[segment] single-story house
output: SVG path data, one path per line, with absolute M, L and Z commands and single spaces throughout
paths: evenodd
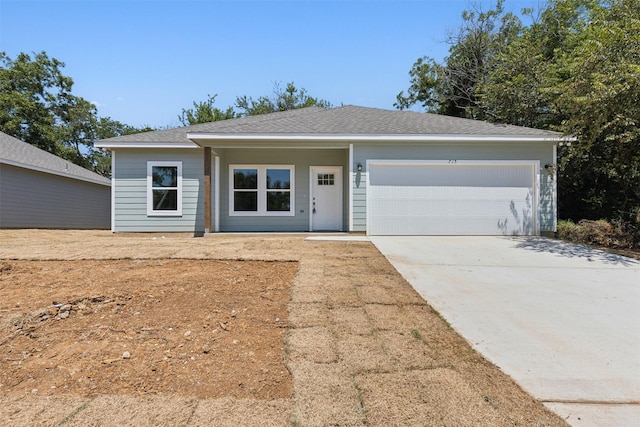
M 112 138 L 96 142 L 94 146 L 112 150 L 112 231 L 117 232 L 267 232 L 334 231 L 365 232 L 371 235 L 534 235 L 556 231 L 556 150 L 563 137 L 556 132 L 408 111 L 393 111 L 353 106 L 328 109 L 313 107 Z
M 0 132 L 0 228 L 84 229 L 109 229 L 111 210 L 111 180 L 106 178 L 4 133 Z

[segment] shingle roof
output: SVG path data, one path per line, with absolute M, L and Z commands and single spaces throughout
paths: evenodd
M 110 185 L 111 181 L 107 178 L 72 163 L 2 132 L 0 132 L 0 163 L 5 163 L 25 168 L 87 181 L 105 185 Z
M 302 135 L 306 134 L 321 135 L 444 135 L 461 136 L 465 135 L 486 136 L 536 136 L 561 137 L 560 133 L 530 128 L 508 125 L 496 124 L 480 121 L 433 114 L 409 111 L 387 110 L 354 106 L 344 106 L 330 109 L 314 107 L 200 124 L 171 129 L 117 137 L 100 141 L 101 143 L 114 142 L 191 142 L 187 138 L 187 133 L 227 134 L 231 135 L 238 134 L 293 134 Z

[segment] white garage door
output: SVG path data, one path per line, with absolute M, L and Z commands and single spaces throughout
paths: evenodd
M 517 161 L 487 162 L 367 161 L 367 233 L 373 235 L 537 235 L 537 202 L 536 189 L 538 162 L 521 162 Z

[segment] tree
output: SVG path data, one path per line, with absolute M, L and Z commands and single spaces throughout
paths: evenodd
M 482 108 L 494 121 L 544 129 L 558 129 L 565 117 L 557 102 L 559 94 L 559 82 L 566 80 L 569 76 L 559 65 L 560 58 L 575 48 L 574 34 L 581 34 L 588 23 L 588 14 L 597 4 L 598 0 L 571 0 L 557 1 L 549 1 L 546 9 L 540 12 L 538 17 L 534 19 L 533 10 L 526 10 L 525 14 L 531 17 L 533 22 L 530 26 L 523 29 L 520 36 L 516 37 L 496 56 L 494 66 L 488 78 L 478 88 L 477 95 Z
M 445 60 L 445 64 L 439 64 L 430 57 L 419 58 L 410 71 L 411 83 L 406 93 L 402 92 L 398 94 L 395 106 L 400 109 L 408 108 L 418 103 L 429 111 L 443 114 L 470 118 L 485 119 L 488 115 L 479 102 L 477 90 L 490 75 L 495 63 L 495 59 L 521 31 L 522 27 L 519 19 L 511 13 L 504 11 L 503 0 L 498 0 L 495 9 L 485 12 L 477 7 L 473 10 L 463 12 L 461 25 L 457 32 L 449 34 L 447 42 L 450 46 L 449 55 Z
M 63 146 L 62 141 L 58 141 L 55 130 L 57 126 L 64 125 L 64 118 L 60 114 L 66 110 L 70 109 L 75 100 L 71 92 L 73 83 L 72 79 L 63 75 L 60 69 L 65 66 L 62 62 L 48 57 L 45 52 L 35 54 L 33 61 L 30 55 L 21 52 L 14 61 L 3 52 L 0 55 L 0 128 L 4 132 L 52 153 L 56 154 L 60 152 Z
M 178 117 L 181 123 L 185 126 L 235 118 L 237 115 L 231 106 L 223 111 L 214 106 L 216 95 L 211 96 L 209 94 L 207 100 L 202 102 L 193 102 L 193 108 L 189 109 L 182 109 L 182 114 Z
M 99 117 L 95 123 L 96 129 L 95 128 L 96 139 L 100 140 L 119 136 L 128 135 L 144 132 L 149 132 L 158 130 L 149 126 L 138 128 L 120 122 L 109 117 Z M 111 155 L 109 151 L 92 147 L 90 148 L 90 157 L 91 169 L 101 175 L 111 177 Z
M 607 0 L 598 2 L 587 2 L 582 11 L 584 23 L 582 31 L 570 34 L 573 50 L 563 52 L 558 61 L 559 72 L 568 77 L 557 84 L 558 107 L 567 115 L 560 129 L 577 137 L 577 142 L 563 152 L 560 174 L 562 212 L 565 217 L 597 219 L 604 218 L 624 220 L 640 231 L 640 104 L 640 18 L 640 2 L 636 0 Z M 569 1 L 558 0 L 553 4 L 558 7 L 566 6 Z
M 411 85 L 407 93 L 399 93 L 396 104 L 397 108 L 406 108 L 417 103 L 433 112 L 476 118 L 538 128 L 556 130 L 575 137 L 575 143 L 559 147 L 558 189 L 559 193 L 559 216 L 569 219 L 607 219 L 620 222 L 640 239 L 640 76 L 640 0 L 549 0 L 545 8 L 534 18 L 532 9 L 526 12 L 532 19 L 531 25 L 524 27 L 502 10 L 500 1 L 495 10 L 482 14 L 464 14 L 459 36 L 449 39 L 452 45 L 445 64 L 441 65 L 427 58 L 419 59 L 411 70 Z
M 328 101 L 309 96 L 304 88 L 297 89 L 293 82 L 287 84 L 286 88 L 283 91 L 278 83 L 274 84 L 273 96 L 262 96 L 255 100 L 250 97 L 244 96 L 236 98 L 236 107 L 241 110 L 240 116 L 247 116 L 263 114 L 279 111 L 284 111 L 315 106 L 326 108 L 333 106 Z
M 72 94 L 73 80 L 62 73 L 64 63 L 42 52 L 32 55 L 21 53 L 13 60 L 4 52 L 0 52 L 0 130 L 6 133 L 74 163 L 106 176 L 110 176 L 110 167 L 109 154 L 93 147 L 93 140 L 139 132 L 150 129 L 139 129 L 120 123 L 109 118 L 98 118 L 96 106 L 84 99 Z

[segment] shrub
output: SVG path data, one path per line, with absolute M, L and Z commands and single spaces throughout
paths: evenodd
M 620 221 L 612 222 L 605 220 L 581 220 L 577 224 L 570 220 L 564 221 L 564 220 L 559 221 L 557 230 L 559 238 L 565 240 L 577 243 L 614 248 L 627 249 L 638 248 L 638 231 L 630 224 Z

